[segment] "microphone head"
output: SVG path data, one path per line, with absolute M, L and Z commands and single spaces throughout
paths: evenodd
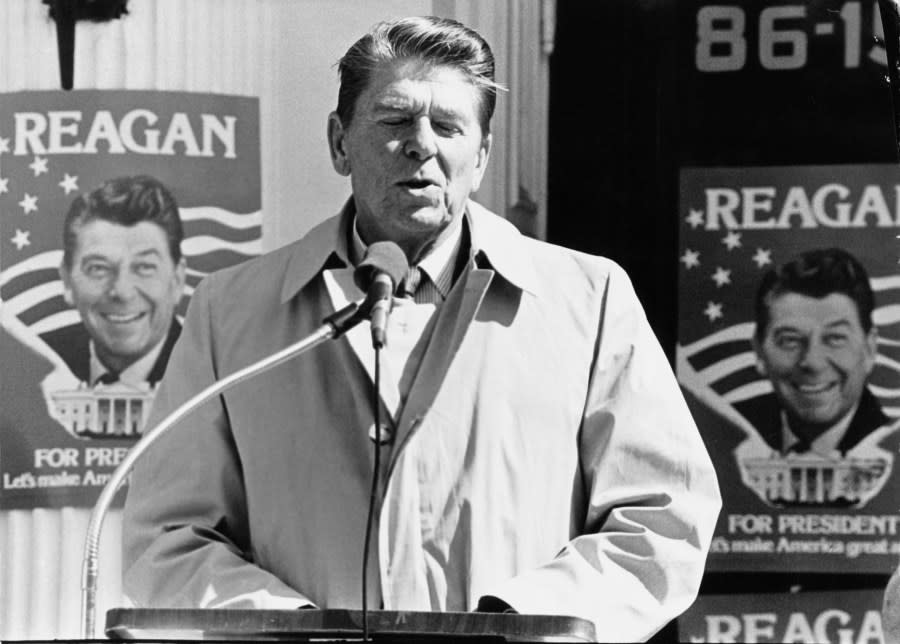
M 394 290 L 406 275 L 409 269 L 408 261 L 404 253 L 396 243 L 391 241 L 380 241 L 372 244 L 368 247 L 364 258 L 357 267 L 354 274 L 354 282 L 362 290 L 366 293 L 378 273 L 385 273 L 390 277 Z

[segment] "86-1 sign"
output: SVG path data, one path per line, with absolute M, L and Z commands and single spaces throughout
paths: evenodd
M 696 16 L 696 37 L 695 60 L 696 68 L 702 72 L 734 72 L 756 62 L 765 70 L 793 70 L 805 67 L 809 62 L 809 49 L 820 42 L 829 42 L 828 49 L 840 51 L 840 57 L 831 61 L 845 68 L 858 68 L 864 56 L 876 63 L 886 66 L 886 55 L 882 44 L 876 43 L 876 38 L 884 40 L 879 11 L 874 1 L 866 7 L 871 18 L 864 21 L 864 7 L 860 1 L 854 0 L 823 10 L 810 10 L 807 5 L 783 5 L 754 8 L 731 5 L 711 5 L 699 7 Z

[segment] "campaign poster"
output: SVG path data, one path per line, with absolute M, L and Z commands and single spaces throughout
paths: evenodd
M 759 643 L 789 642 L 815 644 L 830 642 L 837 644 L 883 644 L 884 636 L 880 612 L 883 593 L 878 591 L 856 591 L 712 595 L 700 597 L 678 620 L 679 641 L 699 643 L 730 642 Z
M 4 509 L 92 505 L 117 465 L 144 431 L 146 418 L 194 288 L 207 273 L 260 255 L 262 226 L 258 98 L 177 92 L 91 91 L 35 91 L 0 94 L 0 430 L 0 506 Z
M 680 180 L 679 336 L 676 354 L 677 374 L 716 469 L 724 500 L 706 570 L 891 573 L 900 555 L 900 293 L 900 166 L 876 165 L 718 168 L 683 168 Z

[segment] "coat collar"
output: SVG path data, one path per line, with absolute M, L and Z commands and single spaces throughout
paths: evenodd
M 338 214 L 327 219 L 312 229 L 301 239 L 293 244 L 284 279 L 281 295 L 281 303 L 286 303 L 304 288 L 310 281 L 330 264 L 350 266 L 348 242 L 354 211 L 351 197 Z
M 538 290 L 538 281 L 532 259 L 533 255 L 525 237 L 509 222 L 471 200 L 467 204 L 467 214 L 471 229 L 472 254 L 478 264 L 481 257 L 486 258 L 488 264 L 506 280 L 518 288 L 531 294 L 536 294 Z
M 471 200 L 467 204 L 467 217 L 471 232 L 472 255 L 480 268 L 485 263 L 516 287 L 532 294 L 537 292 L 537 277 L 525 239 L 512 224 Z M 300 240 L 293 244 L 281 293 L 282 303 L 287 302 L 303 289 L 313 278 L 330 265 L 350 266 L 348 240 L 355 211 L 351 197 L 339 213 L 316 226 Z

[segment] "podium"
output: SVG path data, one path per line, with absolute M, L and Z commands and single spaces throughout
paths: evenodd
M 362 641 L 362 612 L 358 610 L 330 609 L 316 610 L 170 609 L 111 609 L 107 614 L 105 631 L 108 638 L 119 640 L 141 640 L 292 641 L 297 642 Z M 485 642 L 596 642 L 594 627 L 590 621 L 576 617 L 488 613 L 424 612 L 378 610 L 368 612 L 368 628 L 371 641 L 384 643 L 457 642 L 471 644 Z

